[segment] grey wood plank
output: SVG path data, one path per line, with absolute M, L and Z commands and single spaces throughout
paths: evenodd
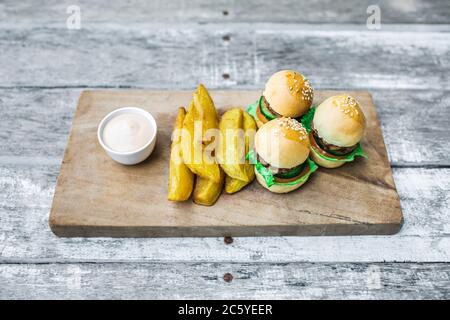
M 2 76 L 0 80 L 0 87 L 30 86 L 45 87 L 87 86 L 165 88 L 193 88 L 200 81 L 213 88 L 261 88 L 268 76 L 278 69 L 287 68 L 298 69 L 310 78 L 314 87 L 324 89 L 392 88 L 446 90 L 450 85 L 450 26 L 431 27 L 423 26 L 411 31 L 411 27 L 385 28 L 380 31 L 369 31 L 361 27 L 348 25 L 341 27 L 324 25 L 248 24 L 181 25 L 133 24 L 124 25 L 86 25 L 80 30 L 71 30 L 53 25 L 37 27 L 33 26 L 0 26 L 0 45 L 2 49 Z M 222 39 L 226 34 L 231 40 Z
M 56 90 L 22 89 L 11 89 L 7 90 L 0 90 L 0 104 L 2 128 L 0 132 L 0 163 L 17 163 L 17 156 L 23 157 L 22 163 L 38 164 L 40 159 L 45 162 L 60 163 L 69 134 L 73 116 L 81 90 L 75 89 L 66 90 L 60 89 Z M 57 159 L 46 159 L 53 157 Z
M 67 17 L 66 8 L 70 5 L 75 4 L 79 5 L 82 15 L 82 21 L 101 23 L 116 23 L 121 24 L 133 22 L 154 22 L 173 23 L 188 22 L 209 23 L 224 22 L 228 23 L 239 22 L 269 22 L 292 23 L 348 23 L 365 24 L 368 16 L 367 8 L 374 3 L 380 6 L 382 23 L 449 23 L 450 7 L 448 1 L 442 0 L 427 1 L 423 0 L 408 1 L 404 0 L 390 1 L 354 0 L 338 2 L 331 0 L 310 1 L 304 0 L 296 0 L 262 1 L 254 0 L 240 1 L 218 0 L 213 1 L 203 0 L 193 0 L 188 2 L 180 0 L 171 1 L 155 0 L 151 1 L 139 0 L 124 1 L 114 0 L 89 1 L 85 0 L 18 1 L 8 0 L 1 3 L 0 20 L 6 23 L 31 23 L 35 24 L 48 23 L 64 23 Z
M 58 164 L 62 159 L 70 128 L 73 115 L 81 89 L 61 89 L 43 90 L 35 89 L 0 89 L 0 106 L 3 127 L 0 133 L 0 163 L 45 164 Z M 450 115 L 447 111 L 447 107 L 450 103 L 450 95 L 448 91 L 428 90 L 373 90 L 372 93 L 381 123 L 384 137 L 391 163 L 395 166 L 450 166 L 450 140 L 446 137 L 450 136 Z
M 0 299 L 272 299 L 448 299 L 450 295 L 450 264 L 387 263 L 379 264 L 322 264 L 300 263 L 277 264 L 219 263 L 179 263 L 169 264 L 147 263 L 122 263 L 118 264 L 44 264 L 0 265 Z M 222 277 L 226 273 L 230 273 L 234 276 L 232 282 L 225 282 Z
M 392 236 L 314 237 L 278 237 L 236 238 L 232 245 L 225 245 L 223 238 L 182 238 L 158 239 L 58 238 L 52 234 L 48 226 L 48 217 L 59 165 L 26 166 L 17 165 L 0 167 L 0 262 L 58 262 L 151 261 L 218 262 L 223 261 L 246 262 L 296 262 L 300 261 L 323 262 L 341 262 L 424 261 L 431 262 L 450 261 L 450 216 L 449 212 L 450 194 L 450 169 L 438 169 L 398 168 L 394 169 L 394 177 L 400 197 L 405 223 L 399 234 Z

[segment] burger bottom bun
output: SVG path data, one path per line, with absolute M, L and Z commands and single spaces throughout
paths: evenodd
M 310 148 L 311 152 L 310 155 L 315 163 L 322 167 L 329 168 L 336 168 L 341 166 L 346 163 L 344 162 L 346 161 L 331 161 L 319 156 L 316 150 L 312 147 Z
M 307 180 L 303 182 L 294 185 L 280 184 L 275 184 L 270 187 L 268 187 L 262 175 L 255 169 L 255 174 L 258 182 L 265 188 L 274 193 L 287 193 L 297 189 L 304 184 Z

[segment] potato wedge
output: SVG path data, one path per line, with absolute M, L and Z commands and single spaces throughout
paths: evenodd
M 227 175 L 225 179 L 225 191 L 227 194 L 231 194 L 235 193 L 239 191 L 247 185 L 249 183 L 246 181 L 244 181 L 232 178 L 231 177 Z
M 233 108 L 224 113 L 221 118 L 219 125 L 219 128 L 221 132 L 221 140 L 219 144 L 217 156 L 219 160 L 220 165 L 227 175 L 235 179 L 242 180 L 247 182 L 248 178 L 246 174 L 244 166 L 245 158 L 245 143 L 243 125 L 243 111 L 239 108 Z
M 245 111 L 243 113 L 243 126 L 245 134 L 245 154 L 246 156 L 252 147 L 253 149 L 254 137 L 256 133 L 257 127 L 256 123 L 253 117 Z M 246 174 L 248 179 L 249 183 L 253 181 L 255 178 L 254 165 L 246 161 L 245 166 L 244 164 Z
M 215 182 L 211 179 L 207 179 L 197 176 L 195 187 L 193 193 L 193 201 L 198 204 L 202 205 L 209 206 L 213 205 L 217 200 L 221 194 L 225 177 L 223 170 L 220 170 L 220 179 L 219 183 Z
M 227 175 L 225 182 L 225 191 L 230 194 L 240 191 L 244 187 L 255 179 L 254 165 L 247 162 L 246 160 L 246 164 L 244 165 L 245 173 L 247 177 L 247 181 L 240 180 L 232 178 Z M 253 139 L 256 132 L 256 124 L 252 116 L 250 116 L 247 112 L 243 111 L 243 126 L 245 133 L 245 153 L 247 154 L 253 146 Z
M 210 129 L 217 129 L 219 122 L 219 118 L 213 101 L 204 85 L 201 83 L 193 94 L 193 99 L 195 108 L 198 113 L 198 117 L 194 120 L 202 120 L 202 136 L 204 137 L 207 130 Z
M 196 123 L 204 124 L 201 113 L 205 114 L 206 113 L 196 108 L 194 101 L 192 101 L 183 122 L 183 131 L 181 137 L 181 149 L 184 162 L 193 173 L 205 179 L 210 179 L 216 183 L 220 183 L 220 166 L 212 159 L 206 159 L 204 155 L 204 147 L 202 129 L 198 129 L 194 130 Z
M 228 176 L 226 176 L 225 183 L 225 192 L 229 194 L 232 194 L 237 192 L 244 188 L 245 186 L 249 184 L 255 179 L 255 175 L 253 167 L 253 165 L 249 164 L 250 165 L 246 165 L 246 174 L 248 178 L 248 181 L 245 181 L 237 179 L 232 178 Z
M 175 201 L 183 201 L 188 200 L 193 190 L 194 175 L 184 163 L 181 154 L 181 129 L 182 129 L 186 112 L 185 108 L 180 106 L 174 126 L 172 137 L 171 150 L 169 166 L 168 200 Z
M 254 119 L 250 114 L 245 111 L 243 111 L 243 127 L 245 134 L 245 145 L 246 147 L 245 152 L 247 156 L 247 154 L 253 146 L 254 142 L 254 137 L 256 133 L 257 127 L 256 123 Z M 250 165 L 253 170 L 253 165 L 250 164 Z M 248 166 L 248 161 L 247 164 Z

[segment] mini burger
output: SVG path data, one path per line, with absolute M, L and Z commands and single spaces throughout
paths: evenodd
M 323 102 L 313 111 L 314 115 L 310 124 L 310 130 L 309 135 L 311 146 L 311 158 L 319 165 L 328 168 L 335 168 L 341 166 L 347 162 L 353 161 L 355 156 L 360 156 L 367 157 L 359 143 L 364 133 L 366 125 L 366 120 L 358 102 L 352 97 L 346 94 L 331 96 Z
M 249 154 L 250 161 L 255 164 L 255 173 L 258 181 L 262 186 L 275 193 L 286 193 L 295 190 L 305 183 L 309 177 L 317 168 L 314 162 L 309 159 L 310 148 L 310 144 L 306 130 L 299 122 L 294 119 L 284 117 L 267 122 L 256 132 L 254 148 Z
M 262 95 L 257 102 L 249 106 L 248 112 L 255 118 L 258 128 L 271 120 L 282 117 L 297 118 L 308 112 L 313 100 L 313 89 L 308 81 L 301 73 L 290 70 L 283 70 L 272 75 L 267 82 Z

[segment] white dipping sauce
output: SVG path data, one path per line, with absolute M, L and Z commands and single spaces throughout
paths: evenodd
M 134 113 L 123 113 L 125 114 L 120 114 L 114 117 L 107 122 L 103 130 L 103 141 L 109 148 L 117 152 L 130 152 L 135 151 L 145 146 L 151 139 L 154 134 L 153 129 L 147 118 L 142 115 Z

